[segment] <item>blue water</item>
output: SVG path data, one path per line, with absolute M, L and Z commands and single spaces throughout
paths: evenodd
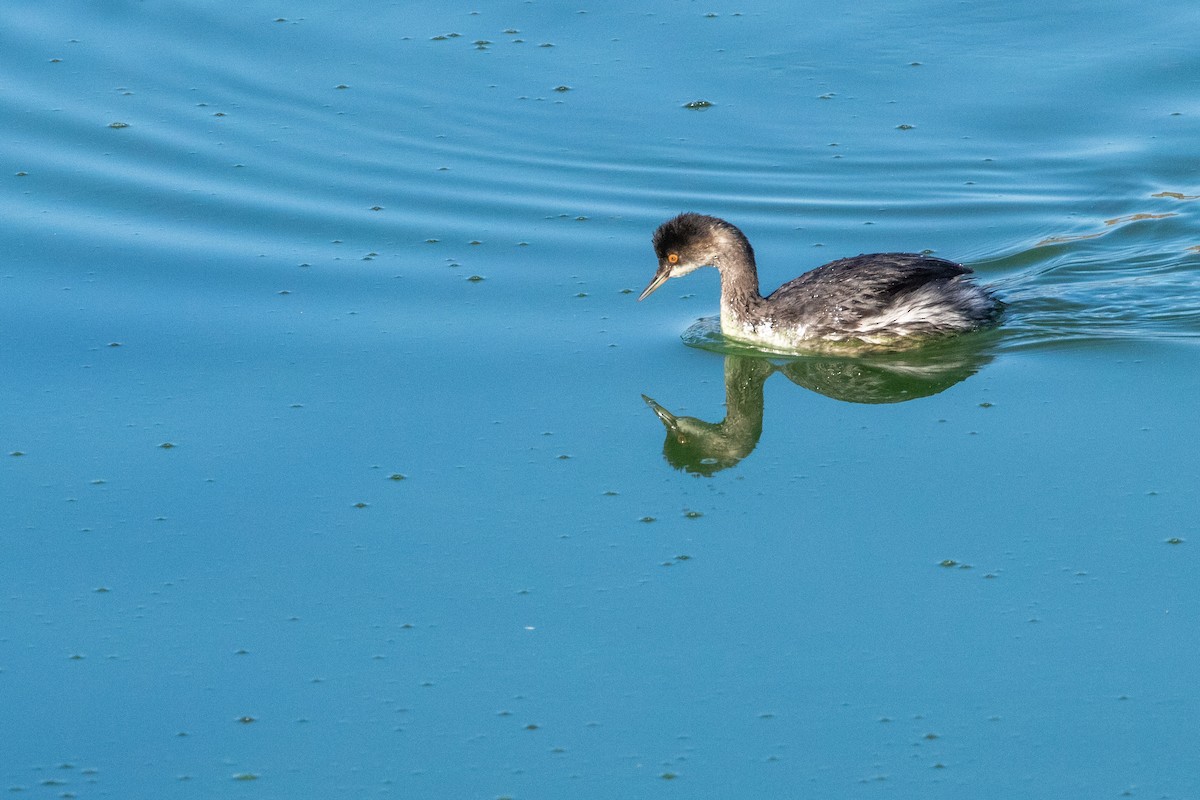
M 0 786 L 30 797 L 824 797 L 1195 797 L 1200 695 L 1189 669 L 1200 653 L 1196 518 L 1200 316 L 1200 56 L 1195 3 L 837 3 L 732 7 L 657 0 L 578 7 L 528 1 L 485 4 L 72 3 L 14 1 L 0 10 L 0 323 L 6 391 L 0 392 L 0 715 Z M 822 262 L 864 251 L 925 249 L 968 264 L 1009 303 L 1001 329 L 909 355 L 762 361 L 715 334 L 716 273 L 695 273 L 636 303 L 655 266 L 648 236 L 663 219 L 689 209 L 735 221 L 754 242 L 766 290 Z M 674 440 L 643 394 L 670 420 L 691 417 L 688 442 Z

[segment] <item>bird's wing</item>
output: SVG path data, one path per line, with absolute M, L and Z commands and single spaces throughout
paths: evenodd
M 841 325 L 877 311 L 893 298 L 931 282 L 948 280 L 973 272 L 969 268 L 951 261 L 919 254 L 901 253 L 882 253 L 845 258 L 819 267 L 779 287 L 769 298 L 773 306 L 786 316 L 804 316 L 812 320 L 828 319 L 829 323 Z

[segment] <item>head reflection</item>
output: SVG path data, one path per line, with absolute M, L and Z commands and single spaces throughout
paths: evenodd
M 720 423 L 709 423 L 693 417 L 675 415 L 647 396 L 642 396 L 667 429 L 663 449 L 664 457 L 675 468 L 695 474 L 707 476 L 736 464 L 755 449 L 762 432 L 763 412 L 763 389 L 766 378 L 774 371 L 774 365 L 764 359 L 736 356 L 725 356 L 726 417 Z

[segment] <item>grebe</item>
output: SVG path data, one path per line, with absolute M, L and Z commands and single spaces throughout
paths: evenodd
M 760 295 L 754 253 L 748 238 L 733 224 L 712 216 L 686 212 L 662 224 L 652 236 L 658 263 L 657 273 L 638 299 L 643 300 L 670 278 L 679 277 L 704 266 L 715 266 L 721 274 L 720 320 L 723 336 L 764 350 L 787 353 L 837 349 L 899 349 L 916 345 L 930 338 L 975 330 L 997 321 L 1002 305 L 989 290 L 970 281 L 972 270 L 958 263 L 926 255 L 907 253 L 865 254 L 824 264 L 784 284 L 766 298 Z

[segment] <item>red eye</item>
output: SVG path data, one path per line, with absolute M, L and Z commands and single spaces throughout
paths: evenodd
M 679 258 L 678 254 L 674 253 L 670 253 L 667 257 L 668 263 L 674 264 L 678 262 Z

